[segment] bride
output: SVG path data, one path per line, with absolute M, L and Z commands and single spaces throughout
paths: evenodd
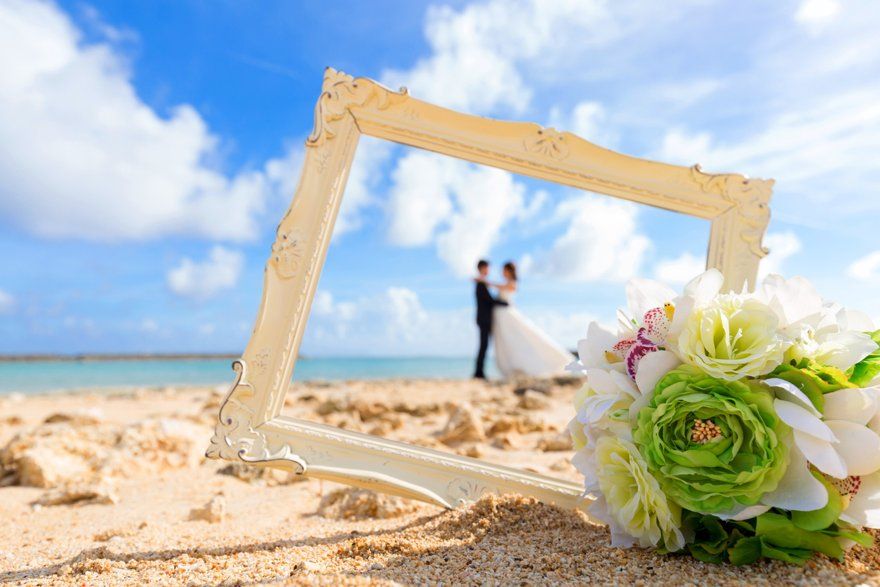
M 494 340 L 496 364 L 502 375 L 507 378 L 517 375 L 524 375 L 538 377 L 557 375 L 565 372 L 565 368 L 573 359 L 573 355 L 554 341 L 514 307 L 513 298 L 517 290 L 517 271 L 514 262 L 507 262 L 503 267 L 504 283 L 486 283 L 498 290 L 498 298 L 508 304 L 494 306 L 492 320 L 492 333 Z

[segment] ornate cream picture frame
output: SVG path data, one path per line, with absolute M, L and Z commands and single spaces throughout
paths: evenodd
M 291 470 L 301 474 L 354 485 L 449 507 L 472 501 L 489 492 L 525 494 L 563 506 L 580 507 L 582 485 L 479 460 L 280 415 L 359 138 L 364 134 L 557 183 L 711 220 L 707 265 L 723 271 L 728 289 L 738 289 L 755 281 L 760 259 L 767 253 L 761 242 L 769 220 L 769 203 L 773 181 L 752 179 L 736 174 L 705 174 L 698 165 L 682 167 L 632 157 L 604 149 L 574 135 L 529 123 L 499 121 L 452 111 L 410 97 L 405 88 L 396 93 L 367 78 L 355 78 L 328 67 L 315 111 L 314 129 L 307 140 L 304 167 L 293 202 L 281 222 L 265 268 L 263 296 L 252 336 L 241 358 L 233 363 L 236 378 L 219 411 L 219 419 L 206 456 Z

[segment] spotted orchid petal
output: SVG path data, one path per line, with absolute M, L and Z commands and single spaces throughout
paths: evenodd
M 851 499 L 849 504 L 840 517 L 850 523 L 880 530 L 880 471 L 869 475 L 861 477 L 861 484 L 859 490 Z
M 830 420 L 826 423 L 840 442 L 834 447 L 846 464 L 847 474 L 853 476 L 868 475 L 880 470 L 880 436 L 865 426 L 854 422 L 843 420 Z
M 677 295 L 674 291 L 666 285 L 652 280 L 635 278 L 629 281 L 626 287 L 627 304 L 629 309 L 633 316 L 640 318 L 650 311 L 655 308 L 662 308 L 664 304 L 669 302 Z
M 645 356 L 658 350 L 658 346 L 646 339 L 642 339 L 641 332 L 645 329 L 641 329 L 639 338 L 636 343 L 631 346 L 626 355 L 625 362 L 627 374 L 634 380 L 635 379 L 639 364 Z

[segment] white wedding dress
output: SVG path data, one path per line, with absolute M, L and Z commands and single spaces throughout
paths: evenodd
M 512 303 L 513 293 L 502 290 L 499 294 L 499 299 L 507 302 L 508 306 L 495 306 L 493 311 L 492 334 L 494 338 L 495 359 L 498 369 L 505 378 L 520 375 L 543 377 L 564 374 L 565 368 L 574 358 L 572 354 L 555 342 L 515 308 Z

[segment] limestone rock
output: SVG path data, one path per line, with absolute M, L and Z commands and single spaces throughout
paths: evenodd
M 346 488 L 331 492 L 322 498 L 317 510 L 318 514 L 327 518 L 343 520 L 356 519 L 384 519 L 397 517 L 418 511 L 422 506 L 414 502 L 398 497 L 381 494 L 368 490 L 352 488 Z
M 537 448 L 543 452 L 566 451 L 573 450 L 573 445 L 571 437 L 566 431 L 562 433 L 554 436 L 549 436 L 542 438 L 538 441 Z
M 73 481 L 90 477 L 92 469 L 87 461 L 75 455 L 63 452 L 56 452 L 44 447 L 35 447 L 24 451 L 17 460 L 18 484 L 25 486 L 48 488 L 55 487 L 65 482 Z
M 84 481 L 93 476 L 108 457 L 117 439 L 117 432 L 105 426 L 73 426 L 68 422 L 43 424 L 35 428 L 23 431 L 14 436 L 0 452 L 0 467 L 20 485 L 49 488 L 72 482 Z
M 530 416 L 513 416 L 505 415 L 497 418 L 490 427 L 488 432 L 489 436 L 495 436 L 512 432 L 516 432 L 520 434 L 525 434 L 533 432 L 545 431 L 552 428 L 541 419 Z
M 104 419 L 102 411 L 97 408 L 84 408 L 67 412 L 56 412 L 47 417 L 43 422 L 47 424 L 65 422 L 75 426 L 93 425 L 101 423 Z
M 216 496 L 200 508 L 195 508 L 190 511 L 189 520 L 197 520 L 206 521 L 210 523 L 218 523 L 224 521 L 226 514 L 226 504 L 225 499 L 221 496 Z
M 131 467 L 142 467 L 146 465 L 155 470 L 192 466 L 196 466 L 204 459 L 204 448 L 207 432 L 204 427 L 187 420 L 174 418 L 145 419 L 124 429 L 121 434 L 117 446 L 121 460 L 116 463 L 125 474 L 130 473 Z
M 549 407 L 550 403 L 544 394 L 531 390 L 526 390 L 518 402 L 518 407 L 527 410 L 542 410 Z
M 44 506 L 50 506 L 67 505 L 83 503 L 114 504 L 118 502 L 118 497 L 112 484 L 107 480 L 103 480 L 96 483 L 84 483 L 70 484 L 48 491 L 41 496 L 35 503 Z
M 266 486 L 288 485 L 308 480 L 305 476 L 291 472 L 269 467 L 259 467 L 242 463 L 230 463 L 230 464 L 218 470 L 217 474 L 232 476 L 245 482 L 255 485 Z
M 438 437 L 439 440 L 445 444 L 452 445 L 470 441 L 479 442 L 485 440 L 486 436 L 482 423 L 471 408 L 462 405 L 454 408 L 445 427 Z

